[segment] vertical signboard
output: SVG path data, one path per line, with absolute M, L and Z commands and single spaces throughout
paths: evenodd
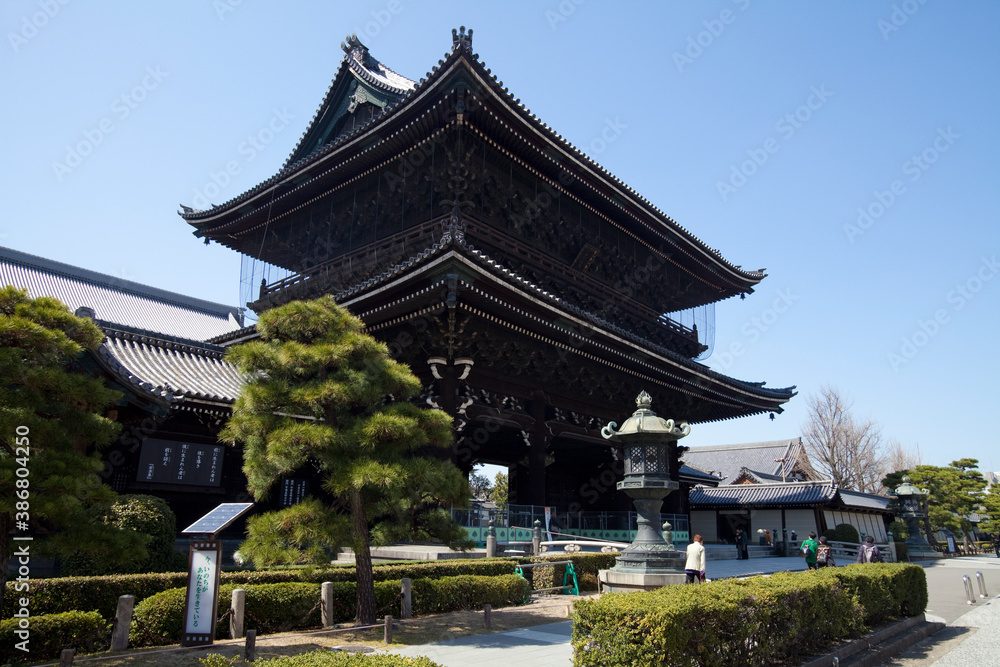
M 221 541 L 194 541 L 190 548 L 189 570 L 183 631 L 181 645 L 186 646 L 208 645 L 214 643 L 220 574 Z

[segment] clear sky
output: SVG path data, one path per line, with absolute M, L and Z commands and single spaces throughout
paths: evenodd
M 769 273 L 753 295 L 719 303 L 712 368 L 737 378 L 799 388 L 799 394 L 773 422 L 766 415 L 695 428 L 684 444 L 703 445 L 770 440 L 797 436 L 806 417 L 806 397 L 829 383 L 852 397 L 858 414 L 879 420 L 886 436 L 920 448 L 926 462 L 941 465 L 960 457 L 979 458 L 983 469 L 1000 470 L 997 428 L 1000 308 L 1000 144 L 997 127 L 1000 86 L 1000 4 L 993 2 L 893 1 L 808 3 L 715 0 L 696 3 L 583 1 L 517 2 L 262 2 L 207 0 L 161 3 L 10 0 L 0 8 L 4 203 L 0 225 L 0 245 L 229 305 L 239 300 L 239 255 L 216 245 L 204 246 L 176 214 L 179 205 L 230 199 L 276 173 L 312 118 L 343 55 L 339 43 L 355 31 L 374 56 L 404 75 L 419 79 L 450 49 L 452 27 L 473 27 L 475 50 L 496 75 L 542 120 L 735 264 Z M 633 396 L 622 396 L 622 416 L 631 411 Z M 219 175 L 234 161 L 239 173 Z

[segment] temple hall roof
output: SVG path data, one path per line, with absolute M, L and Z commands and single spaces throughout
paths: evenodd
M 684 460 L 702 469 L 720 473 L 723 478 L 723 485 L 733 485 L 745 470 L 759 474 L 759 481 L 781 481 L 783 471 L 786 478 L 796 473 L 803 474 L 810 480 L 818 477 L 813 470 L 800 437 L 785 440 L 740 444 L 697 447 L 691 447 L 683 456 Z M 776 459 L 788 459 L 783 461 Z
M 98 351 L 98 357 L 104 366 L 134 390 L 175 404 L 190 400 L 228 407 L 237 397 L 243 384 L 243 377 L 235 367 L 224 359 L 225 349 L 216 345 L 166 336 L 161 336 L 142 330 L 123 328 L 100 322 L 107 337 Z
M 4 284 L 26 289 L 31 297 L 49 296 L 57 298 L 75 312 L 80 308 L 90 308 L 96 320 L 194 340 L 203 340 L 239 329 L 243 324 L 242 311 L 238 308 L 194 298 L 6 248 L 0 247 L 0 279 Z

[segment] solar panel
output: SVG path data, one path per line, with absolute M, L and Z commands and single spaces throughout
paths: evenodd
M 208 534 L 213 535 L 219 532 L 232 523 L 240 516 L 252 507 L 254 503 L 223 503 L 183 530 L 181 534 Z

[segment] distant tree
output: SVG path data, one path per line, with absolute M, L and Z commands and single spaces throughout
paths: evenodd
M 75 364 L 84 351 L 97 349 L 105 336 L 92 321 L 72 315 L 64 304 L 53 298 L 30 298 L 26 291 L 7 286 L 0 289 L 0 488 L 5 489 L 0 495 L 0 604 L 4 590 L 8 564 L 12 554 L 12 533 L 35 538 L 30 542 L 18 542 L 18 548 L 28 547 L 32 556 L 44 552 L 59 555 L 80 552 L 96 558 L 108 558 L 131 552 L 145 557 L 144 539 L 96 520 L 118 497 L 97 475 L 104 467 L 98 451 L 116 436 L 119 426 L 102 415 L 121 395 L 104 387 L 101 381 L 80 371 Z
M 328 560 L 333 549 L 350 543 L 357 560 L 357 619 L 363 623 L 374 623 L 376 609 L 370 546 L 402 540 L 422 541 L 436 539 L 453 546 L 469 547 L 465 534 L 444 507 L 467 504 L 470 489 L 463 475 L 447 458 L 452 444 L 451 418 L 444 412 L 420 408 L 409 402 L 422 388 L 408 367 L 392 359 L 385 345 L 365 333 L 363 323 L 336 304 L 331 296 L 308 302 L 292 302 L 261 314 L 256 328 L 261 338 L 229 349 L 228 359 L 250 378 L 236 401 L 231 418 L 219 437 L 225 441 L 244 444 L 244 469 L 250 491 L 260 500 L 280 478 L 312 463 L 321 474 L 321 491 L 295 506 L 253 518 L 248 523 L 248 538 L 239 551 L 258 565 L 281 562 Z
M 808 452 L 819 472 L 828 476 L 840 487 L 870 493 L 879 493 L 883 491 L 880 483 L 886 473 L 887 457 L 879 425 L 871 419 L 856 419 L 851 412 L 852 404 L 844 399 L 835 387 L 823 386 L 818 395 L 810 396 L 808 403 L 809 414 L 803 430 Z
M 947 467 L 920 465 L 911 470 L 893 472 L 885 477 L 883 484 L 888 488 L 895 488 L 901 484 L 903 475 L 909 475 L 912 484 L 920 488 L 925 488 L 930 492 L 927 499 L 928 515 L 928 523 L 932 531 L 948 529 L 957 534 L 969 539 L 973 526 L 967 517 L 978 510 L 983 503 L 986 481 L 978 470 L 978 460 L 967 458 L 954 461 Z
M 500 509 L 505 509 L 508 504 L 508 474 L 499 471 L 495 476 L 490 498 Z
M 912 448 L 907 447 L 897 440 L 890 440 L 886 450 L 886 471 L 895 471 L 910 470 L 923 463 L 920 451 L 919 446 Z
M 477 500 L 486 500 L 490 498 L 493 486 L 491 481 L 486 476 L 473 471 L 469 476 L 469 481 L 471 496 Z

